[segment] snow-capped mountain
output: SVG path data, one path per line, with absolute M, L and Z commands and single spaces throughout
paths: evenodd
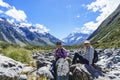
M 70 34 L 65 38 L 63 39 L 63 43 L 64 42 L 68 45 L 74 45 L 84 41 L 85 40 L 89 37 L 89 34 L 85 34 L 80 32 L 81 33 L 78 32 L 74 32 Z
M 60 40 L 56 38 L 47 32 L 47 29 L 42 30 L 43 28 L 42 26 L 38 25 L 23 25 L 22 23 L 22 25 L 19 23 L 20 24 L 14 23 L 9 22 L 6 18 L 0 18 L 0 41 L 4 41 L 10 43 L 16 44 L 27 45 L 55 45 L 56 41 L 60 41 Z
M 15 43 L 25 45 L 25 44 L 29 44 L 28 40 L 26 39 L 25 38 L 25 37 L 21 35 L 22 34 L 18 32 L 14 29 L 15 25 L 8 22 L 7 19 L 3 18 L 0 18 L 0 41 L 4 41 L 10 43 L 12 43 L 17 44 Z

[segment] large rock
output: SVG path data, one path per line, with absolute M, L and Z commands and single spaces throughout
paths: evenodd
M 67 60 L 62 58 L 60 59 L 56 62 L 57 71 L 57 75 L 60 76 L 67 76 L 67 75 L 69 72 L 69 64 Z
M 24 68 L 23 66 L 22 74 L 28 74 L 32 72 L 33 70 L 34 72 L 34 68 L 29 66 L 25 66 Z
M 4 56 L 2 55 L 0 55 L 0 80 L 18 80 L 19 78 L 20 73 L 21 73 L 23 68 L 23 64 L 12 59 Z
M 69 54 L 68 55 L 67 59 L 68 63 L 63 60 L 57 62 L 59 63 L 56 64 L 60 64 L 56 66 L 58 67 L 57 69 L 58 75 L 57 73 L 58 77 L 57 75 L 57 80 L 68 80 L 68 73 L 66 77 L 65 73 L 67 73 L 70 69 L 69 75 L 70 73 L 69 80 L 95 80 L 93 79 L 98 80 L 120 80 L 120 53 L 120 49 L 116 49 L 114 48 L 112 49 L 96 49 L 99 54 L 99 60 L 95 65 L 97 66 L 93 66 L 96 68 L 91 68 L 90 66 L 86 65 L 78 64 L 70 66 L 70 68 L 67 66 L 65 65 L 71 65 L 71 61 L 73 58 L 75 52 L 76 52 L 80 53 L 82 51 L 80 50 L 76 50 L 68 51 Z M 34 56 L 37 62 L 38 60 L 40 65 L 38 71 L 39 69 L 40 74 L 39 76 L 41 76 L 41 74 L 44 74 L 46 77 L 45 73 L 50 73 L 48 72 L 48 66 L 47 69 L 44 68 L 49 65 L 50 67 L 51 63 L 51 62 L 54 58 L 55 57 L 51 54 L 53 53 L 36 53 L 37 57 L 35 56 Z M 63 68 L 64 66 L 68 68 Z M 40 73 L 43 72 L 44 72 L 44 73 Z M 47 71 L 45 71 L 46 69 Z
M 57 75 L 56 80 L 68 80 L 69 75 L 68 77 L 69 71 L 69 63 L 67 59 L 60 58 L 56 63 L 56 67 L 57 71 L 56 69 L 57 74 L 55 75 Z
M 98 64 L 100 68 L 101 67 L 107 76 L 108 76 L 110 80 L 120 80 L 119 74 L 120 76 L 120 49 L 105 49 L 100 55 L 102 56 L 98 57 L 101 59 L 97 62 L 97 66 Z
M 69 80 L 93 80 L 90 78 L 90 74 L 85 67 L 84 69 L 83 66 L 84 65 L 78 64 L 74 65 L 73 64 L 70 68 L 70 73 Z
M 20 75 L 19 80 L 27 80 L 27 75 Z
M 42 67 L 37 70 L 37 74 L 40 76 L 45 76 L 49 79 L 53 79 L 54 78 L 52 74 L 49 69 L 51 68 L 48 66 L 44 66 L 46 67 Z
M 84 64 L 79 64 L 81 63 L 73 65 L 70 67 L 70 73 L 69 80 L 99 80 L 106 79 L 104 80 L 109 80 L 111 79 L 100 70 L 95 67 L 91 67 L 91 66 Z

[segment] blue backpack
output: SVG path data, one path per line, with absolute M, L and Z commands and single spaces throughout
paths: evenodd
M 94 52 L 93 64 L 94 62 L 95 64 L 98 60 L 98 53 L 95 49 Z

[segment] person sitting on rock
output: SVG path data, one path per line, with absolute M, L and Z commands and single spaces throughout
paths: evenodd
M 94 52 L 94 48 L 93 48 L 88 40 L 87 39 L 84 43 L 85 49 L 85 55 L 81 56 L 80 54 L 76 53 L 75 54 L 73 59 L 72 64 L 76 64 L 74 63 L 78 62 L 82 64 L 87 64 L 91 66 L 91 68 L 93 64 Z M 80 59 L 79 60 L 79 61 L 76 60 Z
M 54 55 L 56 61 L 60 58 L 64 58 L 64 60 L 67 56 L 67 52 L 66 49 L 62 47 L 62 43 L 61 42 L 57 42 L 56 45 L 57 45 L 57 49 L 55 50 Z
M 52 68 L 53 66 L 52 70 L 54 71 L 54 77 L 56 74 L 56 66 L 55 66 L 58 59 L 63 58 L 65 59 L 67 56 L 67 52 L 65 48 L 64 49 L 61 42 L 57 42 L 56 44 L 57 48 L 54 52 L 55 61 L 54 59 L 53 63 Z

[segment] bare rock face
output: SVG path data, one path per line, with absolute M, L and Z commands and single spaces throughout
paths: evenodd
M 65 59 L 67 60 L 62 59 L 58 60 L 56 64 L 57 68 L 57 77 L 54 77 L 58 80 L 104 80 L 102 79 L 109 80 L 118 80 L 120 79 L 119 74 L 120 76 L 120 49 L 96 49 L 99 54 L 99 61 L 95 64 L 94 68 L 91 68 L 90 66 L 83 64 L 77 63 L 79 64 L 71 65 L 71 61 L 73 58 L 74 54 L 76 51 L 72 50 L 74 51 L 68 51 L 68 53 L 69 53 L 67 58 Z M 47 77 L 49 76 L 47 75 L 46 74 L 46 73 L 50 73 L 49 70 L 50 67 L 47 67 L 51 65 L 52 61 L 53 59 L 54 61 L 54 58 L 52 54 L 47 53 L 41 54 L 42 53 L 38 53 L 36 54 L 40 56 L 37 56 L 36 61 L 38 61 L 40 66 L 38 68 L 39 72 L 39 76 L 43 76 L 43 75 Z M 46 68 L 48 69 L 43 69 Z M 69 66 L 70 65 L 72 66 Z
M 90 73 L 86 71 L 88 70 L 87 69 L 82 67 L 84 66 L 80 64 L 77 64 L 75 65 L 70 66 L 70 71 L 69 80 L 92 80 L 90 77 Z
M 63 58 L 59 59 L 56 63 L 57 71 L 56 69 L 57 73 L 56 76 L 57 74 L 56 80 L 68 80 L 69 78 L 68 79 L 69 75 L 69 64 L 67 59 L 64 59 Z
M 83 64 L 78 63 L 78 64 L 71 65 L 71 60 L 73 59 L 74 53 L 77 51 L 68 51 L 68 57 L 65 59 L 59 59 L 56 64 L 57 72 L 56 77 L 53 77 L 53 73 L 52 75 L 51 70 L 52 60 L 54 60 L 54 55 L 53 57 L 52 53 L 37 53 L 33 55 L 34 60 L 37 62 L 37 69 L 33 71 L 32 67 L 26 67 L 21 63 L 14 60 L 10 58 L 6 57 L 2 55 L 0 55 L 0 80 L 34 80 L 55 80 L 53 79 L 60 80 L 120 80 L 120 49 L 97 49 L 97 51 L 99 54 L 99 61 L 95 64 L 93 68 L 91 66 Z M 28 73 L 30 73 L 27 75 L 20 75 L 21 72 Z M 32 73 L 31 71 L 32 69 Z
M 18 80 L 19 78 L 19 74 L 22 72 L 23 64 L 21 64 L 21 63 L 14 60 L 10 58 L 0 55 L 0 80 Z
M 62 58 L 58 60 L 56 64 L 57 70 L 57 75 L 60 76 L 67 76 L 67 75 L 69 72 L 69 64 L 67 60 Z
M 27 80 L 27 75 L 20 75 L 19 80 Z
M 120 49 L 116 49 L 112 48 L 114 49 L 106 49 L 102 52 L 101 52 L 99 57 L 100 59 L 97 63 L 97 65 L 103 69 L 105 73 L 109 78 L 108 80 L 120 80 L 120 76 L 119 78 L 120 74 Z
M 49 67 L 45 66 L 46 67 L 42 67 L 37 70 L 37 74 L 40 76 L 45 76 L 49 79 L 53 79 L 54 78 L 52 74 L 49 69 Z

